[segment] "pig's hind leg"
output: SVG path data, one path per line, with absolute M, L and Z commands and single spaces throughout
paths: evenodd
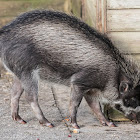
M 20 82 L 16 76 L 15 76 L 13 80 L 13 86 L 11 92 L 11 112 L 13 120 L 14 120 L 22 124 L 23 124 L 27 123 L 20 117 L 18 111 L 19 113 L 19 100 L 24 90 L 23 89 Z
M 84 95 L 85 98 L 88 104 L 91 108 L 93 112 L 96 116 L 98 120 L 99 120 L 102 125 L 106 125 L 111 127 L 115 127 L 115 123 L 114 125 L 113 123 L 108 121 L 104 116 L 101 110 L 101 108 L 98 97 L 96 94 L 96 89 L 95 92 L 91 91 L 90 91 Z
M 53 125 L 45 118 L 41 109 L 38 102 L 38 79 L 34 76 L 33 72 L 32 74 L 23 74 L 22 79 L 21 77 L 21 81 L 25 91 L 25 96 L 27 100 L 30 104 L 35 114 L 37 119 L 39 120 L 40 124 L 45 125 L 43 126 L 53 127 Z

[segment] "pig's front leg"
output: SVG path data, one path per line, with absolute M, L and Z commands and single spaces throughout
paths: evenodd
M 86 96 L 84 96 L 88 104 L 91 108 L 93 112 L 96 116 L 98 120 L 99 120 L 101 124 L 105 126 L 106 125 L 111 127 L 115 127 L 115 124 L 114 123 L 107 120 L 104 116 L 101 110 L 101 108 L 100 104 L 98 100 L 98 98 L 96 94 L 96 90 L 95 92 L 91 91 L 90 91 L 86 94 L 84 95 Z
M 16 121 L 22 124 L 23 124 L 27 123 L 19 116 L 19 100 L 23 92 L 23 89 L 19 80 L 15 75 L 13 82 L 13 84 L 11 92 L 11 110 L 12 118 Z

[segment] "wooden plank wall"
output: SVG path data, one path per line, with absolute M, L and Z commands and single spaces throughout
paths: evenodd
M 140 0 L 107 0 L 107 33 L 116 46 L 122 50 L 122 52 L 126 53 L 130 52 L 135 56 L 136 54 L 137 58 L 139 58 L 138 56 L 140 53 Z
M 129 53 L 139 60 L 140 60 L 140 0 L 92 0 L 81 0 L 83 3 L 82 7 L 84 7 L 82 11 L 84 14 L 83 18 L 85 22 L 86 22 L 93 27 L 97 29 L 101 32 L 107 34 L 109 38 L 113 41 L 114 45 L 120 49 L 122 53 L 127 54 Z
M 121 9 L 139 9 L 140 7 L 140 0 L 124 0 L 126 1 L 122 0 L 108 0 L 107 9 L 118 9 L 116 10 Z
M 83 6 L 82 11 L 83 15 L 82 13 L 82 19 L 91 26 L 96 28 L 97 26 L 96 18 L 97 18 L 96 14 L 97 10 L 96 12 L 97 8 L 96 10 L 96 0 L 83 0 L 82 3 L 82 8 Z
M 106 31 L 106 0 L 82 0 L 83 4 L 81 5 L 84 7 L 82 11 L 84 14 L 84 16 L 82 16 L 83 20 L 91 26 L 99 30 L 100 32 L 105 33 Z

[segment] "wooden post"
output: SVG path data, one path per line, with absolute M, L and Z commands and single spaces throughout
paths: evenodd
M 107 27 L 106 22 L 106 17 L 107 19 L 106 14 L 106 0 L 96 0 L 96 7 L 97 5 L 96 12 L 96 18 L 97 26 L 96 26 L 99 31 L 103 33 L 106 33 L 107 29 L 106 31 L 106 25 Z

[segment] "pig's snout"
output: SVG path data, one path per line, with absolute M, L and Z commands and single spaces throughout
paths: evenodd
M 133 97 L 129 99 L 124 99 L 123 102 L 125 107 L 129 107 L 134 109 L 134 111 L 130 111 L 132 112 L 125 116 L 127 117 L 127 118 L 134 122 L 139 123 L 140 123 L 140 112 L 135 111 L 136 108 L 140 106 L 140 102 L 137 98 Z
M 123 99 L 124 106 L 129 107 L 131 107 L 135 109 L 136 107 L 140 106 L 140 101 L 139 100 L 135 98 L 130 98 L 132 99 Z

